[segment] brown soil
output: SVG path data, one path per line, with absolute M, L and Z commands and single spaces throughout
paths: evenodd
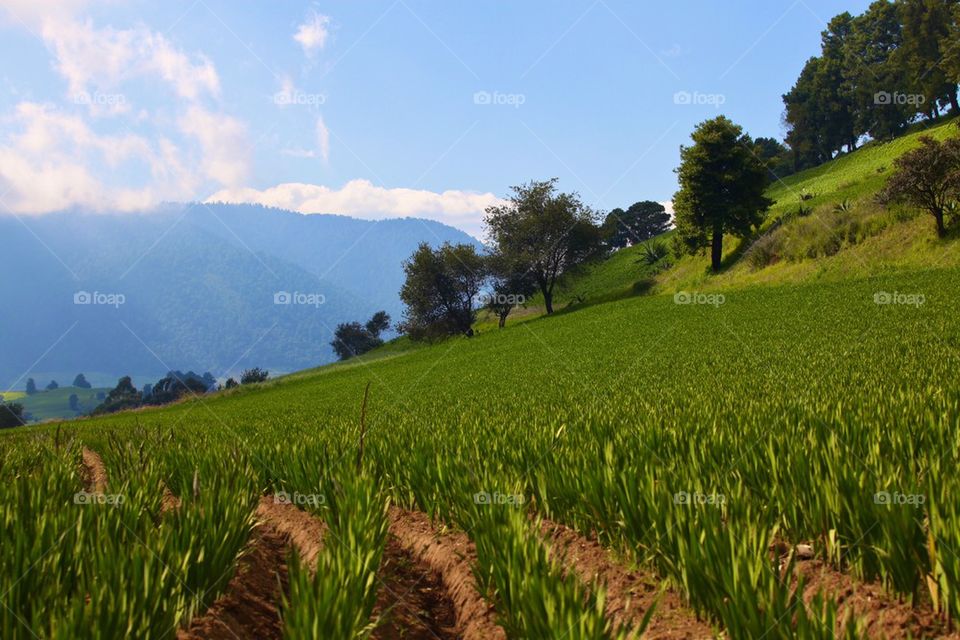
M 177 640 L 223 639 L 230 640 L 269 640 L 282 638 L 283 630 L 279 610 L 282 594 L 286 593 L 288 586 L 287 554 L 291 546 L 296 549 L 302 560 L 309 566 L 315 566 L 325 528 L 321 520 L 301 510 L 294 505 L 278 503 L 271 497 L 262 497 L 256 511 L 258 522 L 254 529 L 249 546 L 238 565 L 237 571 L 223 595 L 215 601 L 203 615 L 193 618 L 188 630 L 179 630 Z M 164 504 L 179 506 L 179 499 L 165 492 Z
M 374 618 L 380 621 L 372 636 L 373 640 L 452 640 L 459 637 L 456 632 L 456 615 L 453 603 L 444 590 L 442 580 L 424 562 L 414 559 L 399 543 L 396 537 L 392 535 L 388 538 L 378 575 L 379 581 L 378 599 L 374 611 Z
M 909 638 L 945 638 L 947 631 L 943 622 L 929 607 L 911 607 L 908 603 L 899 601 L 879 584 L 858 582 L 851 576 L 837 571 L 818 559 L 799 562 L 795 565 L 795 574 L 805 578 L 803 600 L 809 603 L 820 590 L 827 597 L 838 602 L 838 631 L 844 623 L 851 614 L 859 619 L 866 637 L 893 640 Z
M 425 514 L 392 507 L 390 511 L 390 531 L 393 542 L 407 555 L 438 578 L 440 584 L 452 603 L 455 616 L 455 636 L 468 640 L 504 640 L 506 636 L 502 628 L 496 624 L 493 608 L 478 592 L 472 569 L 476 561 L 476 552 L 473 544 L 465 534 L 458 532 L 440 533 Z
M 81 473 L 86 491 L 92 493 L 104 493 L 107 488 L 107 476 L 105 466 L 100 456 L 94 451 L 86 447 L 82 448 L 82 460 Z
M 257 511 L 257 517 L 262 521 L 269 523 L 277 532 L 288 537 L 290 542 L 299 554 L 301 559 L 311 568 L 315 568 L 317 556 L 322 548 L 322 541 L 327 525 L 320 519 L 300 509 L 296 505 L 276 502 L 272 497 L 266 496 L 261 498 Z
M 278 605 L 282 594 L 287 589 L 288 579 L 286 559 L 287 539 L 269 525 L 258 525 L 254 531 L 247 551 L 240 561 L 236 573 L 229 583 L 224 593 L 203 614 L 192 619 L 188 629 L 178 631 L 176 640 L 226 639 L 243 640 L 266 640 L 282 638 L 283 632 Z
M 563 525 L 544 520 L 541 525 L 542 533 L 561 562 L 572 569 L 581 580 L 588 584 L 598 581 L 605 587 L 607 595 L 606 608 L 608 617 L 615 627 L 633 628 L 640 623 L 649 607 L 656 603 L 656 608 L 643 637 L 652 639 L 669 640 L 713 638 L 715 634 L 708 624 L 697 619 L 696 615 L 686 606 L 679 594 L 671 590 L 662 591 L 660 579 L 654 574 L 636 570 L 630 571 L 614 561 L 609 551 L 596 542 Z

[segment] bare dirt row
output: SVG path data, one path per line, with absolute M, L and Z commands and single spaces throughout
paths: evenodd
M 615 628 L 635 629 L 651 606 L 657 605 L 643 638 L 659 640 L 699 639 L 715 637 L 710 625 L 698 619 L 675 591 L 662 589 L 662 580 L 653 573 L 640 570 L 629 570 L 614 560 L 610 552 L 598 543 L 561 524 L 544 519 L 541 524 L 542 534 L 556 556 L 586 584 L 600 583 L 605 589 L 607 613 Z

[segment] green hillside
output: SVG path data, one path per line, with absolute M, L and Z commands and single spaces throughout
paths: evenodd
M 896 594 L 927 588 L 922 578 L 931 571 L 922 521 L 874 498 L 881 493 L 926 496 L 931 532 L 941 550 L 960 544 L 953 514 L 960 480 L 950 472 L 960 461 L 955 447 L 960 426 L 960 270 L 945 269 L 838 282 L 731 290 L 702 304 L 677 304 L 672 295 L 636 297 L 413 351 L 401 357 L 329 367 L 164 408 L 81 421 L 70 430 L 87 445 L 107 453 L 122 482 L 137 482 L 126 460 L 141 446 L 158 459 L 154 473 L 182 495 L 189 495 L 193 470 L 231 458 L 252 491 L 330 492 L 356 475 L 361 405 L 367 383 L 371 386 L 364 414 L 364 498 L 343 494 L 334 509 L 318 506 L 321 517 L 360 523 L 372 516 L 364 505 L 384 499 L 439 515 L 499 552 L 478 561 L 495 572 L 504 547 L 531 544 L 525 519 L 501 521 L 516 511 L 484 507 L 474 495 L 518 496 L 525 508 L 588 532 L 661 575 L 721 628 L 747 622 L 746 611 L 767 610 L 742 637 L 790 625 L 781 583 L 763 568 L 772 539 L 814 540 L 825 557 L 842 552 L 845 567 L 861 580 L 881 580 Z M 521 629 L 539 624 L 534 613 L 500 600 L 499 610 Z M 539 594 L 554 579 L 550 563 L 519 568 L 540 578 Z M 692 507 L 676 496 L 721 497 L 722 508 Z M 520 576 L 493 575 L 501 592 Z M 117 452 L 113 438 L 131 442 L 129 453 Z M 50 427 L 28 427 L 17 434 L 52 433 Z M 585 616 L 574 597 L 565 604 Z M 936 578 L 955 589 L 949 573 Z
M 885 208 L 872 201 L 894 168 L 893 160 L 919 144 L 919 138 L 925 134 L 940 140 L 959 135 L 956 118 L 935 126 L 918 130 L 888 142 L 873 142 L 823 165 L 775 181 L 766 194 L 775 201 L 758 236 L 741 241 L 729 236 L 725 241 L 726 269 L 720 274 L 711 274 L 707 256 L 668 256 L 651 266 L 644 259 L 644 246 L 627 247 L 559 282 L 554 306 L 561 311 L 653 292 L 672 292 L 691 289 L 716 290 L 760 284 L 767 285 L 826 278 L 833 280 L 871 276 L 902 268 L 915 269 L 960 265 L 960 245 L 952 239 L 936 239 L 932 221 L 924 213 L 904 207 Z M 776 251 L 767 264 L 755 265 L 745 253 L 747 248 L 765 236 L 773 236 Z M 536 295 L 510 318 L 510 322 L 525 321 L 543 315 L 541 296 Z M 497 326 L 483 317 L 478 325 L 485 330 Z M 670 247 L 672 231 L 657 239 Z M 802 205 L 806 215 L 796 215 Z
M 92 411 L 102 401 L 97 399 L 97 394 L 110 392 L 110 388 L 95 388 L 61 387 L 54 390 L 42 390 L 32 395 L 24 395 L 16 401 L 24 406 L 24 411 L 29 414 L 34 421 L 42 421 L 65 418 L 72 418 Z M 81 408 L 80 413 L 70 409 L 69 398 L 72 394 L 76 394 Z

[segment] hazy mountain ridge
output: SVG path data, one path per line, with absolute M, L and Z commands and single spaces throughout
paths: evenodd
M 0 248 L 11 268 L 0 281 L 8 311 L 0 319 L 0 368 L 4 389 L 23 373 L 74 370 L 154 375 L 173 369 L 211 370 L 216 376 L 254 364 L 285 371 L 321 364 L 334 358 L 328 343 L 338 322 L 365 318 L 380 308 L 399 318 L 401 308 L 397 295 L 402 279 L 402 262 L 420 242 L 477 242 L 462 232 L 433 221 L 407 219 L 372 222 L 342 216 L 301 214 L 249 205 L 169 205 L 152 214 L 118 215 L 66 212 L 31 218 L 0 217 Z M 275 304 L 274 296 L 289 293 L 290 304 Z

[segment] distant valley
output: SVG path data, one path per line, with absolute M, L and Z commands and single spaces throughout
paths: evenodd
M 478 242 L 467 234 L 438 222 L 416 219 L 368 221 L 337 215 L 307 215 L 253 205 L 191 204 L 170 205 L 151 213 L 117 215 L 68 212 L 37 217 L 0 217 L 0 249 L 11 269 L 0 280 L 0 289 L 9 310 L 0 318 L 0 378 L 3 388 L 21 389 L 28 375 L 41 382 L 85 371 L 94 384 L 112 385 L 121 374 L 145 381 L 174 369 L 210 371 L 219 377 L 256 365 L 280 372 L 324 364 L 335 359 L 329 343 L 337 323 L 361 319 L 382 308 L 398 320 L 402 309 L 397 294 L 403 280 L 402 263 L 420 243 Z

